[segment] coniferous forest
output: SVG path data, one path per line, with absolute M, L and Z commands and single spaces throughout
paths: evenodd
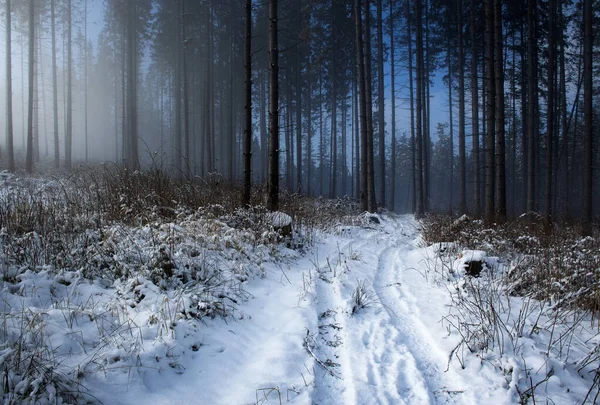
M 7 404 L 349 404 L 600 404 L 600 0 L 0 0 L 0 349 L 0 402 Z
M 139 0 L 134 1 L 56 0 L 4 0 L 5 32 L 5 141 L 2 145 L 3 164 L 10 170 L 32 171 L 109 161 L 135 169 L 155 165 L 181 179 L 208 179 L 212 176 L 232 185 L 269 184 L 266 199 L 275 200 L 279 188 L 309 196 L 350 197 L 359 200 L 364 211 L 382 208 L 421 215 L 431 211 L 466 213 L 497 222 L 531 211 L 589 222 L 600 206 L 598 187 L 598 127 L 597 123 L 598 65 L 597 5 L 592 1 L 502 1 L 372 0 L 187 1 Z M 91 32 L 88 22 L 91 14 L 100 21 Z

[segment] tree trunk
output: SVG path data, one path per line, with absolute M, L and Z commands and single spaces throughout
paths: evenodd
M 11 30 L 11 0 L 6 0 L 6 79 L 6 134 L 8 166 L 8 170 L 11 172 L 15 172 L 14 149 L 13 117 L 12 98 L 12 67 Z
M 422 5 L 421 0 L 416 0 L 415 4 L 416 10 L 416 92 L 416 183 L 416 207 L 415 214 L 418 219 L 424 215 L 423 155 L 423 93 L 422 89 L 423 85 L 423 49 L 422 26 Z
M 372 59 L 371 44 L 371 0 L 366 0 L 365 9 L 365 76 L 366 98 L 367 120 L 367 170 L 368 204 L 368 210 L 376 213 L 377 207 L 375 191 L 374 160 L 374 147 L 373 143 L 374 137 L 373 117 L 372 106 L 372 74 L 371 63 Z
M 548 58 L 547 81 L 548 85 L 547 104 L 547 110 L 546 165 L 545 190 L 545 212 L 548 223 L 552 220 L 552 210 L 553 192 L 552 188 L 553 176 L 553 146 L 555 135 L 555 88 L 554 84 L 555 62 L 555 51 L 556 47 L 554 22 L 555 18 L 555 7 L 554 0 L 549 0 L 548 11 Z
M 449 156 L 450 166 L 448 171 L 449 183 L 449 208 L 451 214 L 453 212 L 454 190 L 454 130 L 453 111 L 454 107 L 453 102 L 453 78 L 451 56 L 451 50 L 452 48 L 450 38 L 448 35 L 447 42 L 448 87 L 448 107 L 449 129 L 449 142 L 450 140 Z
M 29 64 L 28 71 L 28 81 L 29 85 L 28 94 L 28 121 L 27 134 L 26 157 L 26 169 L 29 174 L 33 172 L 34 159 L 33 152 L 33 129 L 34 119 L 33 115 L 34 111 L 34 71 L 35 63 L 34 59 L 35 47 L 35 0 L 29 0 L 29 55 L 28 60 Z
M 89 154 L 88 124 L 88 55 L 87 32 L 87 24 L 88 4 L 87 0 L 84 0 L 84 120 L 85 148 L 85 161 L 88 162 Z
M 369 207 L 368 194 L 367 161 L 367 117 L 366 92 L 364 54 L 362 24 L 362 17 L 361 4 L 362 0 L 354 0 L 355 12 L 356 39 L 358 72 L 360 117 L 360 169 L 360 207 L 361 211 L 368 211 Z
M 413 71 L 412 33 L 411 31 L 412 23 L 411 25 L 410 7 L 407 7 L 406 11 L 407 27 L 407 35 L 409 82 L 410 126 L 411 154 L 411 212 L 416 213 L 417 207 L 417 190 L 416 149 L 415 126 L 414 90 Z
M 495 163 L 495 158 L 494 154 L 495 146 L 495 103 L 494 50 L 495 45 L 494 36 L 494 0 L 485 0 L 485 7 L 486 47 L 486 87 L 487 95 L 486 99 L 487 103 L 486 110 L 487 130 L 486 143 L 486 172 L 485 195 L 485 219 L 488 224 L 494 223 L 495 215 L 494 197 Z
M 379 172 L 380 204 L 385 207 L 386 201 L 386 174 L 385 143 L 385 119 L 384 80 L 384 65 L 383 42 L 383 27 L 382 4 L 382 0 L 377 0 L 377 35 L 378 57 L 378 119 L 379 141 Z
M 302 27 L 302 20 L 300 16 L 302 12 L 300 0 L 298 3 L 298 11 L 299 15 L 298 20 L 298 44 L 296 48 L 296 107 L 295 111 L 296 113 L 296 190 L 301 195 L 303 191 L 302 172 L 302 88 L 301 65 L 301 41 L 300 34 Z
M 582 234 L 586 236 L 591 235 L 592 231 L 592 178 L 593 171 L 592 160 L 593 115 L 593 68 L 592 64 L 593 40 L 593 19 L 592 0 L 583 0 L 584 8 L 584 117 L 583 174 L 583 192 L 582 215 Z
M 269 166 L 268 181 L 267 210 L 276 211 L 279 209 L 279 115 L 278 111 L 279 95 L 279 87 L 278 78 L 279 66 L 278 61 L 277 0 L 269 0 L 269 57 L 270 67 L 269 72 L 270 76 L 269 87 L 269 139 L 270 143 L 269 148 Z
M 458 5 L 457 9 L 458 19 L 458 74 L 459 118 L 459 169 L 460 184 L 459 187 L 459 214 L 462 215 L 467 212 L 466 182 L 466 156 L 465 123 L 465 90 L 464 67 L 465 63 L 463 37 L 463 0 L 457 0 Z
M 52 71 L 53 93 L 53 120 L 54 128 L 53 126 L 54 136 L 54 164 L 55 168 L 59 168 L 60 162 L 59 128 L 58 123 L 58 99 L 57 76 L 56 51 L 56 35 L 55 0 L 51 0 L 51 25 L 52 47 Z M 115 76 L 115 85 L 117 80 L 116 75 Z M 115 123 L 117 118 L 115 113 Z M 115 99 L 115 107 L 116 105 L 116 97 Z M 116 58 L 115 60 L 115 67 L 116 65 Z
M 139 168 L 138 148 L 137 101 L 137 38 L 136 25 L 137 21 L 136 2 L 128 2 L 128 13 L 129 21 L 127 25 L 128 35 L 128 58 L 127 75 L 128 83 L 127 87 L 128 103 L 127 115 L 128 121 L 128 130 L 127 139 L 128 151 L 126 165 L 131 169 L 135 170 Z
M 481 213 L 480 169 L 479 142 L 479 102 L 478 79 L 477 61 L 478 57 L 476 35 L 476 22 L 475 18 L 476 12 L 475 8 L 476 4 L 476 0 L 471 0 L 470 22 L 471 50 L 471 82 L 472 112 L 472 131 L 473 165 L 474 186 L 473 205 L 473 213 L 475 217 L 479 217 Z
M 188 89 L 187 58 L 186 18 L 185 5 L 185 0 L 181 0 L 181 31 L 182 73 L 183 106 L 183 130 L 185 166 L 184 171 L 185 175 L 188 180 L 191 179 L 191 153 L 190 142 L 189 119 L 189 100 Z
M 394 29 L 394 21 L 393 17 L 394 13 L 393 8 L 393 3 L 391 0 L 388 7 L 390 7 L 389 12 L 390 50 L 390 72 L 391 94 L 390 98 L 391 106 L 391 147 L 390 190 L 389 209 L 395 211 L 396 176 L 396 127 L 395 80 Z
M 336 12 L 337 14 L 336 0 L 332 0 L 331 6 L 332 10 L 331 47 L 332 45 L 331 58 L 331 79 L 332 83 L 331 92 L 331 152 L 330 189 L 329 194 L 332 199 L 336 196 L 337 170 L 337 79 L 338 70 L 336 56 L 337 52 L 337 41 Z
M 535 14 L 536 8 L 536 0 L 528 0 L 528 52 L 527 59 L 528 81 L 528 111 L 527 115 L 528 133 L 528 145 L 527 196 L 527 211 L 535 211 L 535 144 L 534 140 L 535 134 L 535 123 L 536 119 L 535 114 L 535 110 L 537 95 L 537 84 L 535 80 L 535 50 L 537 46 L 535 23 L 536 24 Z
M 251 59 L 252 21 L 252 0 L 246 0 L 245 9 L 245 42 L 244 47 L 245 67 L 245 115 L 244 140 L 243 144 L 244 152 L 244 183 L 242 201 L 242 206 L 246 208 L 250 206 L 252 179 L 252 88 L 252 64 Z
M 505 108 L 504 97 L 503 46 L 502 17 L 502 0 L 494 0 L 494 6 L 495 10 L 494 17 L 494 25 L 495 31 L 494 35 L 495 45 L 495 86 L 496 98 L 495 102 L 496 136 L 496 176 L 495 180 L 496 190 L 496 222 L 502 225 L 506 220 L 506 195 L 505 140 Z

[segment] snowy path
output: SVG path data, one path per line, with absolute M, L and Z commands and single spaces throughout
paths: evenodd
M 452 369 L 445 373 L 448 355 L 436 343 L 438 337 L 434 337 L 422 321 L 418 301 L 404 277 L 411 267 L 420 264 L 411 262 L 410 252 L 415 250 L 416 224 L 410 219 L 405 217 L 399 222 L 385 218 L 382 226 L 383 232 L 367 232 L 352 245 L 341 247 L 336 257 L 344 257 L 348 254 L 343 250 L 352 248 L 355 256 L 360 255 L 361 259 L 348 274 L 331 281 L 318 280 L 319 312 L 334 305 L 338 314 L 351 300 L 351 291 L 346 284 L 356 285 L 356 277 L 370 287 L 373 295 L 369 306 L 353 315 L 346 314 L 335 317 L 341 327 L 341 342 L 333 354 L 338 359 L 340 378 L 336 380 L 324 375 L 325 381 L 318 381 L 313 399 L 315 403 L 399 404 L 476 403 L 470 395 L 466 393 L 465 384 Z M 426 283 L 422 276 L 420 280 L 408 280 Z M 332 351 L 324 350 L 323 354 L 330 355 Z
M 265 264 L 265 277 L 249 281 L 245 287 L 253 298 L 241 305 L 237 320 L 210 319 L 198 327 L 178 326 L 176 343 L 171 352 L 178 367 L 124 372 L 120 380 L 99 378 L 93 382 L 94 394 L 105 403 L 118 404 L 138 403 L 171 404 L 175 397 L 180 404 L 265 404 L 274 403 L 314 404 L 450 404 L 504 403 L 501 387 L 498 395 L 489 396 L 481 378 L 469 373 L 466 380 L 455 363 L 446 371 L 449 353 L 456 342 L 448 338 L 439 321 L 445 310 L 448 292 L 427 283 L 423 275 L 423 250 L 417 247 L 418 225 L 411 216 L 397 217 L 386 216 L 370 228 L 346 227 L 334 235 L 326 235 L 304 256 L 284 265 Z M 353 293 L 359 283 L 367 287 L 367 305 L 353 312 Z M 497 381 L 493 385 L 500 388 L 502 383 Z

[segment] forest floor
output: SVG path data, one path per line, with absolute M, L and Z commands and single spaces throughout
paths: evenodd
M 3 224 L 2 305 L 0 360 L 2 398 L 7 403 L 37 403 L 172 404 L 443 404 L 594 403 L 598 390 L 598 323 L 584 312 L 573 311 L 564 317 L 542 302 L 503 294 L 503 276 L 514 262 L 440 242 L 429 246 L 423 240 L 420 224 L 413 216 L 361 215 L 354 220 L 300 234 L 298 243 L 280 241 L 270 232 L 252 236 L 240 223 L 256 218 L 247 213 L 217 217 L 201 210 L 178 215 L 176 220 L 150 222 L 134 226 L 112 223 L 99 230 L 85 230 L 84 250 L 70 252 L 85 259 L 71 270 L 58 270 L 55 256 L 45 264 L 40 246 L 49 249 L 34 231 L 15 239 Z M 473 278 L 464 274 L 468 256 L 485 262 L 481 277 Z M 107 276 L 118 270 L 120 277 Z

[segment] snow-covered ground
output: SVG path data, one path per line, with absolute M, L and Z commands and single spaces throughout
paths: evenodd
M 94 283 L 80 280 L 78 272 L 56 275 L 26 272 L 13 282 L 3 281 L 2 302 L 6 321 L 14 326 L 1 329 L 18 335 L 18 325 L 44 325 L 44 332 L 23 334 L 29 339 L 47 335 L 52 351 L 66 371 L 81 368 L 81 388 L 90 400 L 99 400 L 106 404 L 278 404 L 519 404 L 519 394 L 542 381 L 535 391 L 535 400 L 582 404 L 593 378 L 581 377 L 577 365 L 556 354 L 543 323 L 548 316 L 515 298 L 511 311 L 506 311 L 505 340 L 515 343 L 507 336 L 516 326 L 515 314 L 527 312 L 518 343 L 507 349 L 508 342 L 472 353 L 455 323 L 457 294 L 468 294 L 461 270 L 466 254 L 485 260 L 483 252 L 465 252 L 454 260 L 444 261 L 439 254 L 440 246 L 423 247 L 417 221 L 411 216 L 371 216 L 358 226 L 340 226 L 330 232 L 318 231 L 313 245 L 307 246 L 302 253 L 282 247 L 273 251 L 262 246 L 257 254 L 248 245 L 235 248 L 240 253 L 220 256 L 231 267 L 241 264 L 218 289 L 205 292 L 211 300 L 194 291 L 162 290 L 144 278 L 110 285 L 99 277 Z M 580 356 L 596 343 L 591 324 L 577 323 L 581 331 L 569 347 Z M 222 252 L 230 251 L 237 235 L 222 223 L 210 247 L 223 246 Z M 0 353 L 0 365 L 14 349 L 6 346 Z M 21 382 L 21 390 L 36 387 L 31 381 Z M 144 255 L 142 247 L 132 246 L 132 254 Z M 192 221 L 188 226 L 209 226 Z M 168 227 L 162 232 L 177 232 Z M 594 363 L 584 370 L 594 370 Z

